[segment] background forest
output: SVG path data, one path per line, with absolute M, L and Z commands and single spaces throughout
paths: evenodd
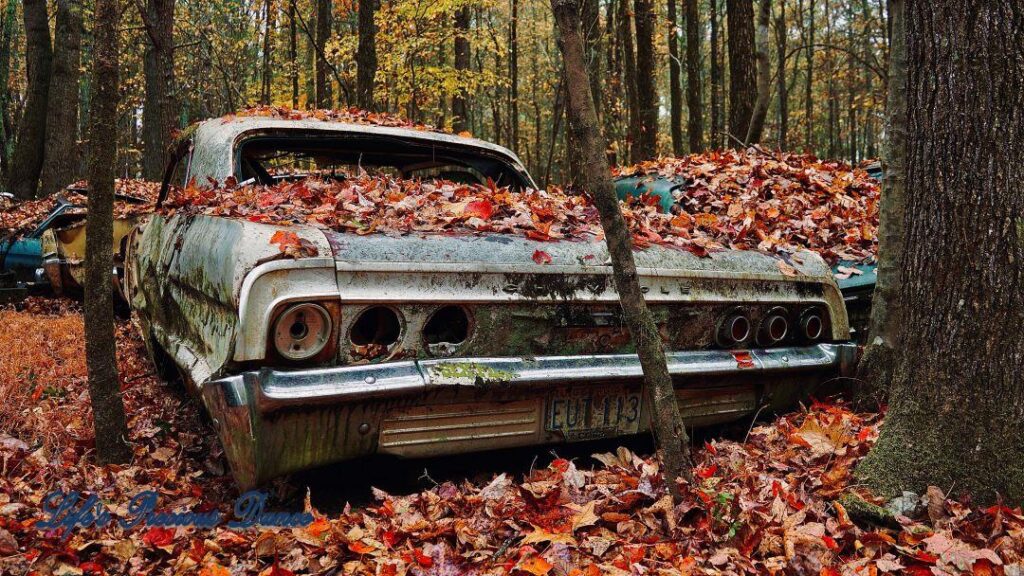
M 250 104 L 264 103 L 300 108 L 357 106 L 393 113 L 500 143 L 518 153 L 540 184 L 571 182 L 573 169 L 566 127 L 560 57 L 549 3 L 541 0 L 130 0 L 121 3 L 122 92 L 118 116 L 119 176 L 159 179 L 171 133 L 201 119 L 226 114 Z M 857 162 L 878 155 L 887 85 L 888 22 L 885 0 L 587 0 L 582 11 L 592 82 L 613 162 L 623 164 L 663 155 L 752 143 Z M 89 80 L 92 46 L 93 3 L 88 0 L 3 0 L 0 4 L 0 109 L 0 180 L 21 197 L 47 193 L 84 174 L 85 128 L 92 91 Z M 11 173 L 24 163 L 14 145 L 20 134 L 44 134 L 40 188 L 18 190 L 25 176 Z M 46 121 L 46 131 L 27 129 Z

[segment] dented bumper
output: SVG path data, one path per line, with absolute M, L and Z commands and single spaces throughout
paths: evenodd
M 281 474 L 377 452 L 416 457 L 615 436 L 650 429 L 647 411 L 622 409 L 642 392 L 643 375 L 636 354 L 521 358 L 439 359 L 288 371 L 267 369 L 245 372 L 205 384 L 202 397 L 219 431 L 235 476 L 244 489 Z M 687 425 L 703 425 L 732 420 L 756 411 L 759 406 L 784 406 L 828 376 L 849 375 L 857 360 L 858 347 L 845 343 L 734 352 L 715 350 L 671 352 L 666 355 L 682 413 Z

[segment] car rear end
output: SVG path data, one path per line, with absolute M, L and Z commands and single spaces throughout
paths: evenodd
M 255 267 L 243 285 L 231 375 L 203 384 L 203 398 L 220 431 L 233 471 L 243 488 L 297 470 L 374 453 L 421 457 L 621 436 L 650 430 L 650 414 L 643 402 L 643 376 L 620 311 L 607 254 L 601 241 L 545 243 L 509 236 L 362 236 L 327 232 L 334 259 L 317 258 L 300 272 L 281 260 Z M 728 251 L 703 258 L 672 248 L 655 247 L 636 253 L 641 282 L 664 343 L 683 418 L 691 427 L 730 421 L 767 407 L 784 408 L 825 380 L 845 373 L 856 359 L 841 298 L 827 266 L 817 256 L 803 252 L 792 259 L 796 277 L 783 273 L 776 259 L 763 254 Z

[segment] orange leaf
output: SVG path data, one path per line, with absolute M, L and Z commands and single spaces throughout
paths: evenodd
M 374 548 L 360 541 L 349 542 L 348 546 L 349 550 L 357 554 L 363 555 L 373 551 Z
M 551 256 L 547 252 L 539 250 L 536 250 L 532 256 L 533 261 L 538 264 L 551 264 L 553 260 Z
M 522 559 L 517 566 L 517 569 L 527 572 L 536 576 L 544 576 L 554 567 L 550 563 L 541 556 L 533 554 Z

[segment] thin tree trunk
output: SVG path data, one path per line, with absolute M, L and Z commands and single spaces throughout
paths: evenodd
M 470 25 L 470 14 L 469 7 L 462 7 L 456 10 L 455 16 L 454 65 L 456 71 L 469 70 L 471 64 L 470 43 L 468 36 Z M 464 89 L 460 88 L 452 99 L 452 112 L 453 118 L 452 125 L 454 132 L 462 132 L 468 129 L 468 95 Z M 500 127 L 496 122 L 494 129 L 499 131 Z
M 760 9 L 757 24 L 757 33 L 756 37 L 757 47 L 756 57 L 757 71 L 757 96 L 748 130 L 745 135 L 744 141 L 747 145 L 758 144 L 761 140 L 770 101 L 771 94 L 769 48 L 769 29 L 771 10 L 771 0 L 760 0 Z
M 727 0 L 729 75 L 729 132 L 732 142 L 744 140 L 750 127 L 757 92 L 756 67 L 754 39 L 753 0 Z
M 780 150 L 788 149 L 789 93 L 786 81 L 787 30 L 786 25 L 786 0 L 779 1 L 780 9 L 776 19 L 776 38 L 777 68 L 776 77 L 779 102 L 778 107 L 778 146 Z
M 510 132 L 508 140 L 510 149 L 518 154 L 519 148 L 519 105 L 518 58 L 519 54 L 518 37 L 518 22 L 519 0 L 511 0 L 511 16 L 509 24 L 509 104 L 510 116 L 509 120 Z
M 809 0 L 808 15 L 808 30 L 806 50 L 806 73 L 805 96 L 805 119 L 806 127 L 804 147 L 807 152 L 814 153 L 814 126 L 813 88 L 815 28 L 815 0 Z
M 358 0 L 358 47 L 356 59 L 357 63 L 357 103 L 360 108 L 371 111 L 376 109 L 374 98 L 374 83 L 377 69 L 376 36 L 376 25 L 374 20 L 376 5 L 376 0 Z
M 147 0 L 144 20 L 148 41 L 144 59 L 145 95 L 143 114 L 143 177 L 148 180 L 161 180 L 164 171 L 174 123 L 173 114 L 174 108 L 172 90 L 174 79 L 174 43 L 173 35 L 175 0 Z
M 679 50 L 680 28 L 676 8 L 677 0 L 667 0 L 668 32 L 667 36 L 669 59 L 670 126 L 673 154 L 678 157 L 684 155 L 683 126 L 682 128 L 683 98 L 681 80 L 681 64 Z
M 905 227 L 905 204 L 907 167 L 906 163 L 907 123 L 907 62 L 904 0 L 890 0 L 889 12 L 892 29 L 889 68 L 889 92 L 887 101 L 884 156 L 885 168 L 884 193 L 880 201 L 878 234 L 879 248 L 877 278 L 872 299 L 868 344 L 858 370 L 860 379 L 867 383 L 869 392 L 888 390 L 896 349 L 898 324 L 893 306 L 898 296 L 897 290 L 902 282 L 901 275 L 902 267 L 900 255 Z
M 600 23 L 599 0 L 582 0 L 582 29 L 586 50 L 588 70 L 590 78 L 590 86 L 599 122 L 602 117 L 603 113 L 601 102 L 603 76 L 601 52 L 601 32 Z
M 721 60 L 721 43 L 720 39 L 721 21 L 719 7 L 720 0 L 710 0 L 711 12 L 710 16 L 711 22 L 711 136 L 711 147 L 715 149 L 721 148 L 724 116 L 723 112 L 724 108 L 722 100 L 724 94 L 722 73 L 723 67 Z
M 41 190 L 43 194 L 49 194 L 62 189 L 76 180 L 79 168 L 78 147 L 78 107 L 82 22 L 81 5 L 75 0 L 56 0 L 56 23 L 54 33 L 55 38 L 49 90 L 44 162 L 41 174 Z
M 16 17 L 16 2 L 8 2 L 0 21 L 0 86 L 8 87 L 10 78 L 12 38 Z M 9 90 L 0 90 L 0 182 L 6 182 L 10 166 L 9 161 L 13 143 L 12 124 L 9 112 L 9 107 L 11 98 Z
M 332 92 L 328 75 L 327 44 L 331 34 L 332 4 L 331 0 L 316 0 L 316 19 L 314 52 L 315 68 L 315 78 L 314 82 L 316 106 L 320 108 L 330 108 L 332 104 Z
M 640 123 L 640 131 L 634 161 L 650 159 L 657 157 L 658 110 L 657 81 L 657 64 L 654 52 L 654 41 L 656 22 L 653 0 L 635 0 L 636 63 L 637 79 L 636 85 Z
M 826 0 L 824 4 L 826 31 L 824 55 L 825 60 L 826 89 L 828 102 L 827 131 L 828 157 L 834 159 L 837 155 L 837 125 L 838 117 L 836 99 L 833 56 L 831 47 L 833 42 L 832 33 L 833 26 L 830 2 Z
M 651 420 L 662 459 L 667 489 L 677 502 L 681 498 L 676 479 L 690 480 L 691 465 L 688 449 L 689 440 L 681 418 L 660 335 L 641 291 L 633 255 L 630 233 L 620 210 L 605 155 L 606 147 L 594 108 L 584 56 L 584 47 L 579 28 L 577 0 L 551 0 L 564 63 L 564 71 L 570 110 L 570 127 L 581 146 L 580 152 L 584 165 L 582 187 L 592 196 L 599 213 L 612 263 L 614 277 L 624 315 L 635 343 L 646 383 L 645 389 L 648 405 L 652 407 Z
M 289 59 L 290 67 L 289 71 L 291 84 L 291 92 L 292 108 L 297 109 L 299 105 L 299 69 L 297 59 L 297 32 L 296 9 L 296 0 L 289 0 L 288 14 L 289 16 Z
M 91 188 L 88 198 L 88 213 L 86 225 L 86 257 L 85 308 L 86 360 L 90 395 L 93 411 L 97 456 L 101 462 L 122 463 L 131 460 L 131 451 L 127 443 L 127 427 L 118 374 L 114 334 L 112 282 L 111 278 L 114 186 L 117 155 L 117 109 L 119 94 L 118 6 L 116 0 L 96 0 L 95 13 L 93 63 L 93 83 L 95 94 L 91 109 L 90 131 L 91 153 L 88 172 Z
M 899 345 L 891 374 L 890 403 L 879 439 L 857 471 L 879 494 L 894 495 L 905 489 L 921 493 L 931 484 L 981 504 L 998 501 L 1014 507 L 1024 500 L 1024 340 L 1019 335 L 1024 316 L 1024 222 L 1024 197 L 1019 190 L 1024 174 L 1024 14 L 1017 3 L 973 0 L 935 0 L 906 3 L 906 135 L 905 226 L 900 255 L 901 273 L 891 301 Z
M 639 151 L 639 144 L 641 128 L 641 122 L 637 91 L 637 72 L 633 41 L 634 37 L 632 30 L 630 14 L 630 0 L 612 0 L 618 2 L 619 10 L 617 18 L 619 26 L 618 31 L 623 67 L 622 82 L 625 88 L 628 116 L 628 126 L 626 139 L 629 149 L 629 158 L 632 163 L 638 162 L 641 158 Z
M 702 96 L 703 92 L 701 79 L 700 44 L 701 35 L 699 17 L 698 0 L 686 0 L 686 28 L 687 92 L 689 151 L 695 153 L 704 149 L 704 141 L 703 136 L 704 126 Z
M 44 156 L 47 114 L 52 55 L 46 0 L 24 0 L 22 5 L 25 34 L 27 93 L 24 109 L 19 125 L 7 183 L 7 190 L 19 198 L 30 199 L 36 197 Z
M 272 56 L 274 44 L 273 39 L 276 26 L 275 16 L 277 11 L 273 5 L 272 0 L 264 0 L 265 24 L 263 38 L 262 70 L 261 77 L 261 104 L 268 105 L 272 103 L 272 87 L 273 75 Z

